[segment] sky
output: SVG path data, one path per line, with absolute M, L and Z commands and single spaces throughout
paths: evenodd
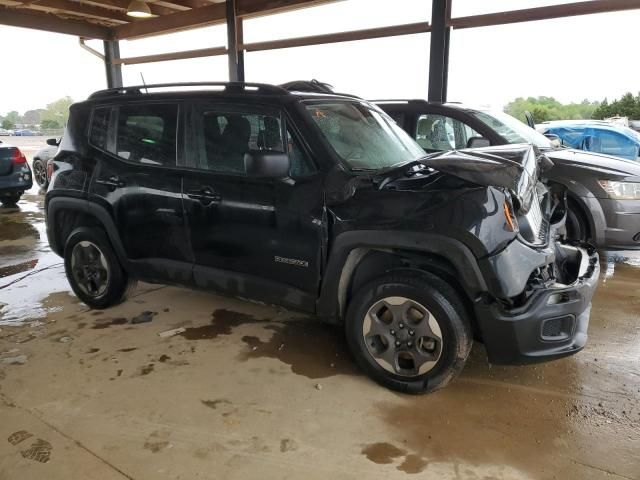
M 617 98 L 628 91 L 640 92 L 640 66 L 634 45 L 640 14 L 638 10 L 509 25 L 452 31 L 451 37 L 449 76 L 449 100 L 499 108 L 519 96 L 553 96 L 563 102 Z M 245 54 L 246 81 L 280 83 L 296 79 L 316 79 L 332 84 L 339 91 L 353 93 L 365 98 L 426 98 L 428 83 L 429 33 L 362 41 Z M 104 66 L 100 59 L 80 48 L 77 37 L 11 27 L 0 26 L 0 45 L 3 73 L 0 82 L 0 114 L 40 108 L 64 95 L 81 101 L 92 92 L 106 87 Z M 430 20 L 431 0 L 345 0 L 337 3 L 249 20 L 244 23 L 245 42 L 294 37 Z M 226 56 L 123 66 L 124 84 L 140 84 L 141 72 L 147 83 L 178 81 L 223 81 L 228 79 Z M 119 43 L 122 57 L 222 46 L 227 42 L 224 25 Z M 569 2 L 561 0 L 453 0 L 453 17 Z M 103 42 L 93 41 L 89 45 L 101 50 Z

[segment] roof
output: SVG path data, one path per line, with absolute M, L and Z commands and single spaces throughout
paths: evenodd
M 101 90 L 95 92 L 90 95 L 88 100 L 112 100 L 116 97 L 122 99 L 138 99 L 142 96 L 148 97 L 185 95 L 190 96 L 205 94 L 254 95 L 277 97 L 287 96 L 304 99 L 327 98 L 351 100 L 359 98 L 352 95 L 337 93 L 322 92 L 311 90 L 291 90 L 286 84 L 281 86 L 262 83 L 240 82 L 183 82 L 179 83 L 170 83 L 128 86 Z

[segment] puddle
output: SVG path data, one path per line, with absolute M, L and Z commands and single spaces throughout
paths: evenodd
M 269 320 L 259 320 L 250 315 L 225 309 L 219 309 L 212 313 L 212 319 L 210 324 L 198 327 L 194 327 L 186 328 L 184 332 L 178 334 L 188 340 L 207 340 L 214 339 L 222 335 L 230 335 L 235 327 L 242 325 L 261 323 L 267 323 Z
M 248 351 L 240 355 L 241 360 L 246 360 L 258 358 L 271 358 L 276 359 L 290 366 L 293 373 L 312 379 L 317 379 L 329 377 L 340 374 L 351 375 L 357 374 L 357 370 L 348 353 L 346 343 L 341 330 L 333 326 L 304 318 L 297 320 L 268 325 L 264 329 L 273 332 L 269 340 L 262 340 L 256 336 L 245 336 L 241 339 L 249 347 Z
M 46 235 L 42 206 L 43 198 L 38 195 L 26 194 L 19 204 L 19 208 L 0 212 L 0 256 L 2 263 L 0 270 L 0 305 L 5 305 L 0 311 L 0 325 L 20 326 L 35 319 L 41 319 L 53 312 L 62 310 L 70 302 L 77 303 L 76 298 L 64 293 L 71 291 L 64 273 L 62 259 L 50 251 Z
M 324 378 L 339 374 L 355 374 L 357 371 L 348 354 L 346 344 L 341 330 L 333 326 L 315 321 L 309 318 L 278 322 L 270 321 L 266 319 L 257 319 L 251 315 L 220 308 L 213 313 L 211 323 L 203 326 L 187 328 L 179 335 L 189 340 L 209 340 L 232 334 L 235 328 L 245 325 L 263 325 L 266 332 L 271 337 L 267 340 L 262 340 L 262 336 L 244 335 L 241 340 L 248 346 L 248 351 L 241 354 L 239 358 L 243 361 L 260 358 L 273 358 L 289 365 L 294 373 L 313 379 Z

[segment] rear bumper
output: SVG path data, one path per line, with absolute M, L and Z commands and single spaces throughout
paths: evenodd
M 6 175 L 0 176 L 0 197 L 10 195 L 21 193 L 32 188 L 33 181 L 30 169 L 24 168 L 19 171 Z
M 571 285 L 556 284 L 536 290 L 521 307 L 509 310 L 496 302 L 488 304 L 476 304 L 475 312 L 490 362 L 496 364 L 522 364 L 546 361 L 564 357 L 580 351 L 586 343 L 591 306 L 591 300 L 597 285 L 600 270 L 597 252 L 580 247 L 580 266 L 577 278 Z

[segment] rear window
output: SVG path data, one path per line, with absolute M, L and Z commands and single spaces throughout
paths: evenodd
M 162 166 L 176 166 L 176 144 L 178 106 L 174 104 L 148 104 L 146 105 L 125 105 L 117 107 L 102 107 L 94 109 L 89 138 L 92 145 L 115 155 L 125 160 L 137 163 Z

